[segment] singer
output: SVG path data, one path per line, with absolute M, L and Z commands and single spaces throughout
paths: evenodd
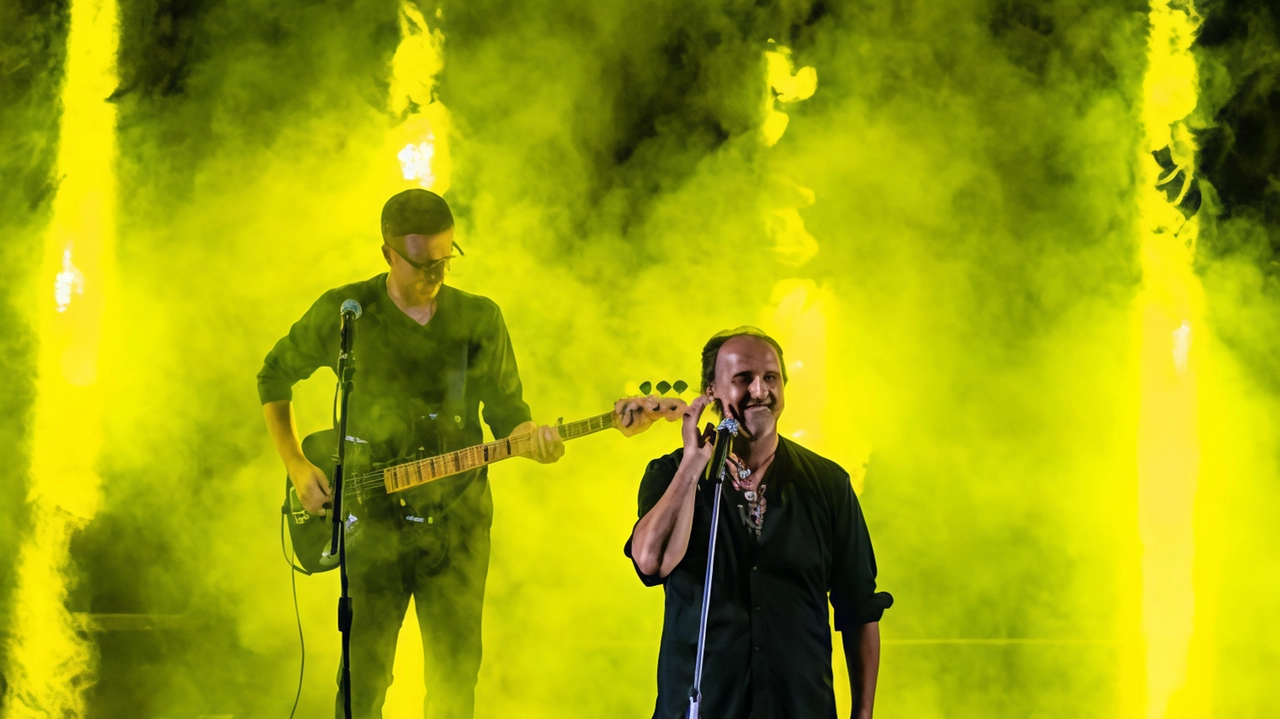
M 482 442 L 478 405 L 495 438 L 534 430 L 533 459 L 548 464 L 563 456 L 564 445 L 554 427 L 535 427 L 525 401 L 507 328 L 494 301 L 444 285 L 445 272 L 462 251 L 455 241 L 452 210 L 441 196 L 416 188 L 394 195 L 384 206 L 381 219 L 382 253 L 389 271 L 325 293 L 270 351 L 258 376 L 258 388 L 269 432 L 307 511 L 320 515 L 331 498 L 328 478 L 302 452 L 292 413 L 292 385 L 324 366 L 336 369 L 340 307 L 351 298 L 364 308 L 357 322 L 355 387 L 349 407 L 349 434 L 378 461 L 389 461 L 421 451 L 437 454 Z M 350 591 L 354 612 L 351 647 L 352 704 L 355 717 L 379 717 L 390 682 L 397 637 L 411 595 L 415 602 L 425 653 L 426 717 L 466 719 L 473 715 L 475 686 L 481 659 L 481 615 L 489 557 L 492 500 L 485 467 L 408 491 L 405 498 L 426 521 L 409 521 L 391 511 L 361 520 L 359 528 L 348 528 L 348 544 L 358 530 L 359 546 L 349 552 Z M 336 716 L 343 717 L 343 698 L 339 689 Z
M 835 717 L 828 594 L 847 657 L 855 718 L 870 719 L 879 661 L 879 620 L 893 597 L 875 591 L 876 566 L 868 530 L 848 475 L 840 466 L 778 435 L 777 422 L 785 406 L 786 369 L 780 344 L 756 328 L 742 327 L 712 336 L 702 351 L 702 393 L 683 414 L 683 448 L 649 463 L 639 487 L 639 519 L 624 549 L 644 584 L 665 586 L 665 616 L 658 663 L 658 693 L 654 718 L 682 717 L 689 706 L 715 484 L 702 477 L 713 452 L 714 429 L 697 429 L 702 411 L 710 405 L 718 415 L 738 418 L 743 428 L 731 445 L 718 528 L 702 682 L 701 715 L 721 719 L 789 717 Z M 645 423 L 653 414 L 640 398 L 632 409 Z

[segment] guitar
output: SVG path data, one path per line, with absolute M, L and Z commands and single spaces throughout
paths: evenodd
M 531 454 L 534 442 L 532 433 L 526 433 L 437 455 L 374 468 L 366 444 L 347 438 L 344 496 L 349 550 L 352 543 L 352 529 L 372 503 L 387 505 L 395 494 L 506 459 Z M 282 506 L 299 570 L 307 574 L 329 571 L 338 567 L 338 557 L 329 553 L 332 537 L 332 519 L 312 515 L 304 508 L 291 481 L 285 477 L 285 499 Z M 333 476 L 337 436 L 333 429 L 309 434 L 302 442 L 303 455 L 329 477 Z M 574 422 L 556 425 L 562 440 L 567 441 L 615 428 L 630 436 L 634 431 L 622 427 L 615 413 L 610 412 Z M 669 421 L 678 420 L 687 405 L 678 398 L 663 398 L 658 413 Z M 410 513 L 403 520 L 429 524 L 433 518 L 416 516 Z

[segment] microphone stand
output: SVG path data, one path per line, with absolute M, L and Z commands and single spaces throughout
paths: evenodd
M 352 348 L 355 334 L 355 314 L 345 311 L 345 306 L 341 317 L 340 346 L 337 372 L 340 388 L 340 397 L 337 421 L 338 436 L 333 477 L 333 494 L 332 535 L 330 556 L 337 555 L 339 560 L 340 594 L 338 605 L 338 625 L 341 635 L 341 688 L 346 719 L 352 719 L 351 675 L 350 670 L 350 642 L 353 612 L 349 589 L 345 540 L 344 473 L 349 398 L 353 388 L 354 360 Z
M 689 699 L 688 719 L 699 719 L 700 707 L 702 700 L 700 689 L 704 658 L 707 624 L 711 595 L 715 548 L 718 529 L 723 482 L 725 478 L 725 466 L 732 439 L 738 435 L 740 427 L 739 422 L 732 417 L 726 416 L 717 427 L 715 451 L 712 460 L 707 466 L 708 477 L 712 480 L 715 490 L 709 541 L 698 637 L 694 679 Z

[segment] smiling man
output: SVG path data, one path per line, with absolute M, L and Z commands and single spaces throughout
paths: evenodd
M 478 406 L 496 438 L 533 431 L 533 460 L 554 463 L 565 451 L 557 430 L 531 422 L 508 332 L 496 303 L 444 284 L 447 268 L 461 251 L 454 239 L 453 216 L 443 197 L 418 188 L 394 195 L 382 208 L 382 253 L 388 272 L 326 292 L 270 351 L 257 378 L 268 430 L 302 502 L 310 514 L 322 514 L 331 501 L 328 476 L 304 456 L 294 423 L 291 386 L 322 367 L 337 368 L 340 306 L 353 298 L 364 308 L 356 332 L 354 389 L 350 401 L 348 433 L 378 462 L 388 463 L 422 454 L 438 454 L 483 442 Z M 492 502 L 486 468 L 479 468 L 400 493 L 412 511 L 403 511 L 391 502 L 375 507 L 367 502 L 357 531 L 348 529 L 350 587 L 354 614 L 351 644 L 352 702 L 354 717 L 379 717 L 392 674 L 397 636 L 412 595 L 425 651 L 426 715 L 431 718 L 467 719 L 473 715 L 474 694 L 481 657 L 481 616 L 489 557 Z M 336 716 L 343 717 L 343 696 L 338 696 Z
M 879 620 L 893 597 L 875 591 L 876 567 L 868 530 L 847 471 L 778 434 L 777 422 L 785 407 L 786 371 L 780 344 L 756 328 L 742 327 L 714 335 L 702 352 L 702 392 L 683 416 L 683 448 L 650 463 L 639 486 L 639 517 L 625 551 L 645 585 L 665 587 L 665 617 L 658 664 L 658 693 L 654 718 L 683 717 L 692 684 L 715 485 L 703 477 L 713 450 L 714 428 L 697 428 L 704 408 L 739 418 L 744 429 L 732 444 L 719 522 L 702 683 L 701 715 L 715 718 L 836 717 L 827 597 L 845 646 L 855 718 L 870 719 L 879 661 Z M 640 423 L 651 421 L 653 411 L 642 397 L 630 409 Z

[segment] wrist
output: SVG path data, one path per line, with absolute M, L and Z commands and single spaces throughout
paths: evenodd
M 538 426 L 533 420 L 526 420 L 512 429 L 507 436 L 512 437 L 533 432 Z
M 704 472 L 706 466 L 706 462 L 699 459 L 690 457 L 687 452 L 677 469 L 676 476 L 678 479 L 688 484 L 696 484 Z

